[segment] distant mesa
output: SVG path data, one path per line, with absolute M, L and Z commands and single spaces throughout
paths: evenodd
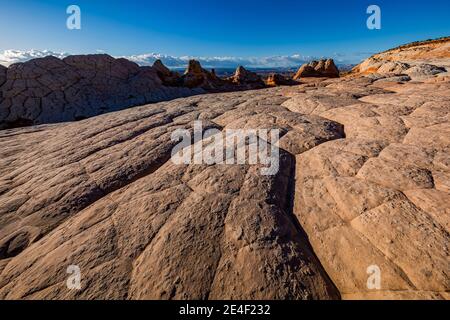
M 299 79 L 303 77 L 320 77 L 335 78 L 339 77 L 339 71 L 334 62 L 333 59 L 323 59 L 318 61 L 312 61 L 308 63 L 301 66 L 296 73 L 293 78 L 295 80 Z

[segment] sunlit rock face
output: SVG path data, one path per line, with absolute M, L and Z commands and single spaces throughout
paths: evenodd
M 334 63 L 333 59 L 324 59 L 317 61 L 312 61 L 306 64 L 302 65 L 294 76 L 295 80 L 306 77 L 321 77 L 334 78 L 339 77 L 339 71 Z
M 430 67 L 418 67 L 414 72 L 424 71 L 429 75 L 411 80 L 414 75 L 372 74 L 365 76 L 356 72 L 341 78 L 305 78 L 297 85 L 191 96 L 98 115 L 84 120 L 0 130 L 0 299 L 420 299 L 449 299 L 448 271 L 450 208 L 450 78 Z M 172 151 L 178 142 L 171 135 L 180 128 L 193 133 L 196 120 L 201 122 L 205 131 L 215 129 L 216 136 L 201 136 L 196 144 L 208 146 L 231 129 L 255 130 L 262 140 L 261 130 L 278 130 L 279 142 L 267 141 L 277 151 L 279 168 L 270 175 L 261 175 L 262 163 L 217 163 L 189 162 L 178 164 L 171 160 Z M 102 73 L 114 73 L 117 79 L 153 79 L 158 86 L 171 73 L 160 67 L 142 69 L 126 62 L 101 58 L 109 64 L 96 66 Z M 49 59 L 44 61 L 53 78 L 73 79 L 73 87 L 88 78 L 100 88 L 104 85 L 77 57 L 67 61 Z M 45 83 L 38 61 L 32 67 L 18 65 L 6 73 L 7 83 L 17 75 Z M 71 264 L 79 267 L 82 276 L 80 290 L 69 290 L 67 269 Z M 201 67 L 193 62 L 188 75 L 205 75 Z M 405 65 L 415 67 L 411 62 L 398 60 L 398 64 L 385 66 L 390 69 Z M 50 81 L 47 86 L 57 91 L 61 86 Z M 444 66 L 448 62 L 443 58 L 435 66 Z M 252 143 L 246 141 L 240 148 L 249 148 Z M 68 65 L 79 70 L 72 74 Z M 115 65 L 114 72 L 107 65 Z
M 433 79 L 435 75 L 447 76 L 450 69 L 450 37 L 439 39 L 412 43 L 405 45 L 376 54 L 362 62 L 353 69 L 353 74 L 366 75 L 408 75 L 414 80 L 422 80 Z

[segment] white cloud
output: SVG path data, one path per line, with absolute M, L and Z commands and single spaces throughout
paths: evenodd
M 33 49 L 28 51 L 14 50 L 5 50 L 2 52 L 0 52 L 0 64 L 3 65 L 8 66 L 14 63 L 27 61 L 31 59 L 37 58 L 41 58 L 47 56 L 52 55 L 59 58 L 63 58 L 70 54 L 66 53 L 60 53 L 47 50 L 35 50 Z
M 226 56 L 206 57 L 184 56 L 179 57 L 154 53 L 126 56 L 121 56 L 135 62 L 140 65 L 152 65 L 156 59 L 161 59 L 164 64 L 170 68 L 181 68 L 186 67 L 190 59 L 194 59 L 199 60 L 202 66 L 206 68 L 234 68 L 240 65 L 251 68 L 282 68 L 297 67 L 306 62 L 317 58 L 318 57 L 304 56 L 299 54 L 261 57 L 240 57 Z M 0 64 L 7 66 L 17 62 L 23 62 L 31 59 L 44 57 L 50 55 L 55 56 L 59 58 L 63 58 L 70 54 L 62 52 L 56 52 L 48 50 L 31 50 L 27 51 L 15 50 L 6 50 L 0 53 Z M 345 58 L 345 55 L 337 53 L 333 55 L 337 63 L 348 63 Z M 96 52 L 103 52 L 101 49 Z

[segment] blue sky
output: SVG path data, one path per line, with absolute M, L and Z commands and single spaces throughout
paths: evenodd
M 254 57 L 301 54 L 307 56 L 333 56 L 356 62 L 370 54 L 404 43 L 417 40 L 450 35 L 450 0 L 411 0 L 407 1 L 379 0 L 368 1 L 362 0 L 311 1 L 299 0 L 224 0 L 146 1 L 128 0 L 124 1 L 82 0 L 65 1 L 57 0 L 1 0 L 0 11 L 0 51 L 9 49 L 22 50 L 38 49 L 74 53 L 93 53 L 102 50 L 116 57 L 155 52 L 173 56 L 225 56 Z M 382 14 L 382 30 L 368 30 L 366 26 L 366 8 L 371 4 L 379 4 Z M 71 4 L 79 5 L 82 13 L 82 30 L 68 30 L 66 26 L 66 7 Z

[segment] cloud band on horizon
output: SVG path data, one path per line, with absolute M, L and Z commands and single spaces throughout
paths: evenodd
M 240 65 L 250 68 L 286 68 L 297 67 L 306 62 L 316 59 L 324 58 L 326 57 L 319 57 L 305 56 L 298 54 L 261 57 L 241 57 L 225 56 L 207 57 L 185 56 L 179 57 L 155 53 L 150 53 L 146 54 L 141 54 L 126 56 L 116 56 L 116 58 L 125 58 L 142 66 L 152 65 L 155 60 L 160 59 L 168 68 L 182 68 L 186 67 L 190 59 L 195 59 L 199 61 L 204 68 L 234 68 Z M 5 50 L 0 53 L 0 65 L 8 66 L 14 63 L 23 62 L 36 58 L 40 58 L 51 55 L 61 59 L 71 54 L 64 52 L 56 52 L 49 50 L 20 50 Z M 343 55 L 337 53 L 330 58 L 334 58 L 337 64 L 349 64 L 356 63 L 351 61 Z M 371 53 L 360 53 L 361 60 L 369 56 Z

